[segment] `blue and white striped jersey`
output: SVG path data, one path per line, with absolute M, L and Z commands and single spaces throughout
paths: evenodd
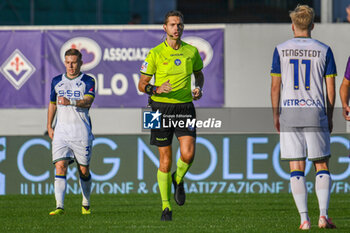
M 291 39 L 277 46 L 274 52 L 271 72 L 271 76 L 280 76 L 282 81 L 282 86 L 280 104 L 281 109 L 280 118 L 280 122 L 285 125 L 293 127 L 306 127 L 304 126 L 326 127 L 328 123 L 325 106 L 325 98 L 323 84 L 325 78 L 336 76 L 336 67 L 332 51 L 330 47 L 312 38 L 300 38 Z
M 82 141 L 93 140 L 93 135 L 91 129 L 91 122 L 88 108 L 82 108 L 70 105 L 66 106 L 62 105 L 57 105 L 57 113 L 56 111 L 57 120 L 56 125 L 54 131 L 54 140 Z M 73 79 L 67 78 L 65 74 L 60 75 L 53 78 L 51 85 L 50 101 L 55 104 L 58 96 L 62 96 L 68 99 L 72 100 L 79 100 L 83 99 L 85 95 L 90 95 L 93 99 L 95 96 L 95 82 L 93 78 L 85 74 L 81 73 L 79 76 Z

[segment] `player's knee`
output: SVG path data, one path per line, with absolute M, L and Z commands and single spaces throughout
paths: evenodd
M 167 159 L 164 159 L 160 161 L 159 170 L 163 172 L 169 172 L 171 168 L 172 163 L 171 159 L 165 158 Z
M 62 162 L 64 161 L 60 161 L 56 163 L 55 166 L 56 170 L 56 174 L 65 175 L 67 171 L 67 167 L 66 163 Z
M 88 178 L 90 174 L 89 171 L 90 170 L 84 169 L 83 169 L 80 174 L 81 177 L 84 178 Z
M 80 177 L 84 178 L 88 178 L 90 174 L 89 172 L 89 168 L 84 166 L 81 166 L 78 168 L 79 170 Z
M 181 157 L 182 161 L 189 164 L 193 162 L 194 158 L 194 149 L 189 149 L 185 150 L 181 150 Z

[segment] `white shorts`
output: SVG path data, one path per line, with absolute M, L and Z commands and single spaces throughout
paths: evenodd
M 328 128 L 312 127 L 287 127 L 281 125 L 280 137 L 281 160 L 306 160 L 306 149 L 307 151 L 309 161 L 314 161 L 323 159 L 330 156 L 330 134 Z
M 91 140 L 87 141 L 67 141 L 61 140 L 57 141 L 53 140 L 52 145 L 52 150 L 53 162 L 54 164 L 59 161 L 62 160 L 67 160 L 71 163 L 75 159 L 78 164 L 88 166 L 90 162 L 91 156 L 92 146 L 92 142 Z

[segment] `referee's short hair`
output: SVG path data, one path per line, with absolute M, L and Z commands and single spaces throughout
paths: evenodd
M 69 49 L 65 52 L 65 56 L 77 56 L 79 60 L 82 60 L 82 56 L 81 52 L 77 49 L 72 48 L 70 49 Z
M 175 10 L 171 11 L 169 11 L 165 16 L 164 20 L 164 24 L 166 25 L 168 21 L 168 18 L 171 16 L 176 16 L 181 18 L 183 24 L 184 22 L 184 18 L 183 14 L 179 11 Z

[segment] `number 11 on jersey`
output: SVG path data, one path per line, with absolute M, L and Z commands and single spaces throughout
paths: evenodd
M 299 59 L 290 59 L 290 64 L 292 64 L 294 68 L 294 90 L 299 90 Z M 302 59 L 301 62 L 301 63 L 305 65 L 305 88 L 306 90 L 310 90 L 310 80 L 311 64 L 311 60 L 306 60 Z

